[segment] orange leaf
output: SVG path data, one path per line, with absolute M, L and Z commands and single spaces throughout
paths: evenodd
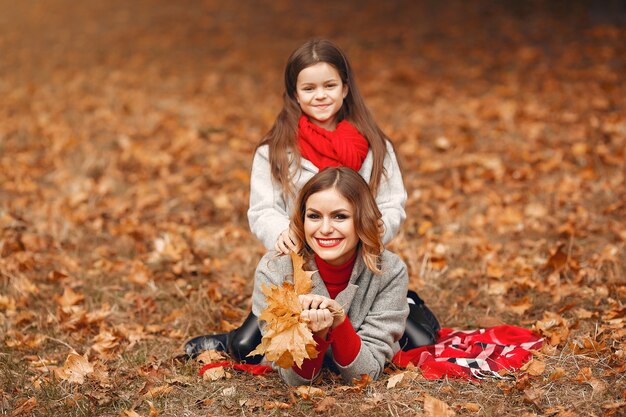
M 372 381 L 372 377 L 368 374 L 361 374 L 360 378 L 359 379 L 353 378 L 352 382 L 354 385 L 360 389 L 363 389 L 369 385 Z
M 300 315 L 301 307 L 293 284 L 285 281 L 282 286 L 265 286 L 261 289 L 266 296 L 267 306 L 262 312 L 259 319 L 266 322 L 265 333 L 259 345 L 248 355 L 265 354 L 268 360 L 272 361 L 282 368 L 289 368 L 296 364 L 301 367 L 304 359 L 317 357 L 316 343 L 306 323 L 303 322 Z
M 291 251 L 291 256 L 294 272 L 294 285 L 296 294 L 306 294 L 310 293 L 312 285 L 311 277 L 316 271 L 304 271 L 303 266 L 304 262 L 302 257 Z
M 63 307 L 67 307 L 75 305 L 79 303 L 85 299 L 84 295 L 73 291 L 70 287 L 66 287 L 62 296 L 55 298 L 58 304 Z

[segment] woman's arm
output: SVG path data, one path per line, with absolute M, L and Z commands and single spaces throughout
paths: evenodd
M 258 148 L 255 154 L 252 165 L 250 185 L 250 204 L 247 214 L 250 227 L 252 232 L 262 243 L 269 250 L 274 249 L 277 241 L 281 233 L 289 228 L 289 217 L 286 206 L 280 186 L 276 184 L 272 177 L 271 168 L 269 161 L 269 149 L 267 144 Z
M 382 276 L 372 276 L 372 280 L 380 280 L 378 291 L 365 319 L 356 331 L 361 340 L 361 348 L 352 363 L 344 365 L 335 361 L 344 381 L 349 383 L 355 378 L 360 378 L 361 374 L 368 374 L 374 379 L 378 378 L 382 372 L 387 361 L 391 360 L 394 354 L 394 348 L 404 331 L 408 309 L 406 298 L 408 283 L 408 276 L 405 264 L 395 255 L 384 257 Z M 331 347 L 335 350 L 335 344 L 340 343 L 345 339 L 336 337 Z
M 397 234 L 401 225 L 407 216 L 404 209 L 407 198 L 407 193 L 403 181 L 401 172 L 392 145 L 388 141 L 387 146 L 387 153 L 384 160 L 384 167 L 386 172 L 382 175 L 381 180 L 376 197 L 376 202 L 381 212 L 385 230 L 383 237 L 383 244 L 387 245 Z

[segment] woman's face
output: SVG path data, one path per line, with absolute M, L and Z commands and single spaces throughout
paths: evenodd
M 354 221 L 354 209 L 351 203 L 342 196 L 336 189 L 332 188 L 312 194 L 306 201 L 306 209 L 304 221 L 304 229 L 305 239 L 310 248 L 322 259 L 332 265 L 341 265 L 348 261 L 356 251 L 359 240 L 355 230 Z
M 312 123 L 331 131 L 335 130 L 337 123 L 337 112 L 341 109 L 344 99 L 348 92 L 348 86 L 343 84 L 339 73 L 336 68 L 325 62 L 320 62 L 300 71 L 296 83 L 296 98 L 303 112 L 308 116 Z

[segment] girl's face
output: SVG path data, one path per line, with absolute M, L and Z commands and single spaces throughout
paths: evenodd
M 348 86 L 343 84 L 339 73 L 333 66 L 325 62 L 320 62 L 302 70 L 298 75 L 296 86 L 296 98 L 302 110 L 309 118 L 311 122 L 330 131 L 334 131 L 337 124 L 337 112 L 341 109 L 344 99 L 348 93 Z
M 323 260 L 332 265 L 341 265 L 348 261 L 356 251 L 359 240 L 355 230 L 354 221 L 354 209 L 351 203 L 342 196 L 335 188 L 314 193 L 307 199 L 304 226 L 305 239 L 310 248 Z

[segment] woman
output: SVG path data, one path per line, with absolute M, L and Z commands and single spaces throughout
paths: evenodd
M 312 277 L 313 284 L 312 293 L 300 296 L 303 316 L 317 343 L 319 354 L 315 359 L 306 359 L 301 367 L 294 366 L 288 369 L 277 368 L 281 377 L 289 385 L 309 384 L 325 366 L 336 369 L 347 384 L 366 373 L 376 380 L 381 374 L 386 364 L 401 348 L 399 341 L 404 333 L 406 320 L 410 310 L 406 300 L 408 277 L 406 266 L 398 256 L 384 249 L 378 226 L 381 214 L 366 182 L 359 174 L 350 168 L 340 167 L 326 169 L 317 174 L 303 186 L 298 196 L 292 221 L 292 229 L 298 240 L 304 243 L 301 252 L 308 270 L 318 270 Z M 265 296 L 261 290 L 264 286 L 281 284 L 293 276 L 293 268 L 290 257 L 270 252 L 260 262 L 256 270 L 253 297 L 253 313 L 258 317 L 266 306 Z M 430 323 L 423 336 L 430 341 L 438 329 L 438 325 L 431 312 Z M 261 321 L 260 326 L 263 333 L 265 323 Z

